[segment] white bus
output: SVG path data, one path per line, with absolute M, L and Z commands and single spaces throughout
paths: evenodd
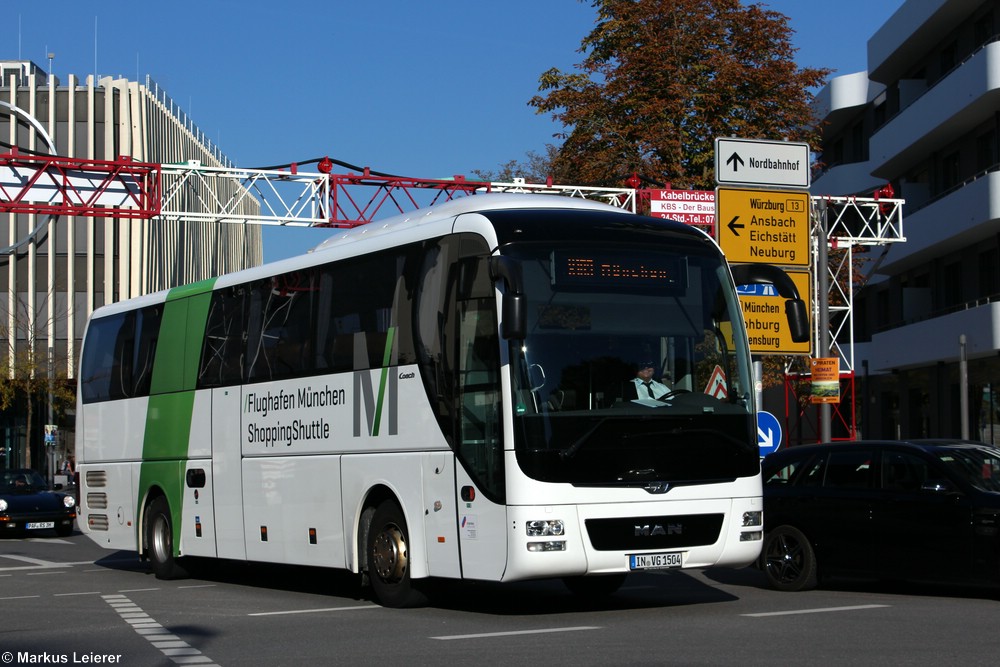
M 80 529 L 108 549 L 136 550 L 160 579 L 182 576 L 186 556 L 343 568 L 364 576 L 378 602 L 391 607 L 413 604 L 426 578 L 510 581 L 558 576 L 577 594 L 612 594 L 632 570 L 749 565 L 760 553 L 762 499 L 750 354 L 732 274 L 717 244 L 704 233 L 677 223 L 638 216 L 598 203 L 551 195 L 476 195 L 334 235 L 309 254 L 100 308 L 89 321 L 82 350 L 77 409 L 77 458 L 81 484 Z M 638 364 L 645 358 L 670 380 L 673 392 L 660 401 L 628 395 Z M 740 281 L 763 282 L 755 268 Z

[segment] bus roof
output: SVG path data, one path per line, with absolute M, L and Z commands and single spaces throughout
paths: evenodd
M 621 213 L 626 211 L 617 207 L 587 199 L 548 194 L 485 193 L 452 200 L 438 205 L 395 216 L 336 234 L 313 248 L 311 252 L 318 252 L 343 243 L 359 239 L 369 231 L 369 226 L 375 226 L 380 230 L 391 231 L 402 226 L 410 227 L 450 219 L 463 214 L 496 210 L 527 209 L 556 209 L 603 210 Z

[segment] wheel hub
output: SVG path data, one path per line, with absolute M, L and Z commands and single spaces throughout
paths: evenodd
M 383 581 L 394 582 L 401 580 L 406 572 L 408 556 L 405 538 L 398 526 L 390 525 L 384 527 L 382 531 L 376 536 L 373 547 L 373 569 Z

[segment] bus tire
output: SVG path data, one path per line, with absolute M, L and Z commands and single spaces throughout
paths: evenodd
M 384 606 L 396 608 L 416 606 L 424 602 L 424 597 L 412 586 L 411 575 L 408 531 L 402 511 L 394 500 L 385 500 L 379 504 L 375 511 L 368 531 L 367 544 L 367 561 L 368 577 L 375 599 Z
M 145 513 L 145 522 L 146 553 L 152 569 L 157 579 L 166 580 L 176 579 L 186 577 L 187 573 L 174 556 L 173 545 L 173 528 L 169 505 L 165 497 L 159 496 L 149 504 Z

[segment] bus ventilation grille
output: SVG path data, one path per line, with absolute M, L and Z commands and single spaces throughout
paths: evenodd
M 88 525 L 92 531 L 107 531 L 109 527 L 108 519 L 107 515 L 99 514 L 90 514 L 88 520 Z
M 88 470 L 86 473 L 86 483 L 88 487 L 107 487 L 107 473 L 103 470 Z

